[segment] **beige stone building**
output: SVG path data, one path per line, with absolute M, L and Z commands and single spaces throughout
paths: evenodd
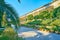
M 51 10 L 59 6 L 60 6 L 60 0 L 54 0 L 54 1 L 43 6 L 39 8 L 37 8 L 37 9 L 25 14 L 26 15 L 21 16 L 20 18 L 20 22 L 24 22 L 25 21 L 27 16 L 31 14 L 34 16 L 39 14 L 40 11 L 47 9 L 47 10 Z

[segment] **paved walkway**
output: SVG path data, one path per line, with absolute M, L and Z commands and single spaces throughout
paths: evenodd
M 52 33 L 44 32 L 30 28 L 25 27 L 21 27 L 20 29 L 19 27 L 18 33 L 19 37 L 22 37 L 26 40 L 60 40 L 60 35 L 58 34 L 57 34 Z

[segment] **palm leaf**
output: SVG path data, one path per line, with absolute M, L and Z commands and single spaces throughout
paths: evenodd
M 20 3 L 20 0 L 17 1 Z

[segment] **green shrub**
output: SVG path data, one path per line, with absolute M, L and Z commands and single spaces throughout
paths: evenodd
M 5 28 L 0 28 L 0 36 L 2 34 Z
M 9 27 L 5 29 L 1 35 L 2 35 L 0 38 L 0 40 L 18 40 L 18 37 L 16 32 L 10 27 Z M 21 38 L 20 37 L 20 39 L 21 39 Z
M 40 25 L 41 21 L 39 20 L 35 20 L 31 22 L 26 23 L 28 24 L 35 25 Z
M 45 19 L 47 20 L 42 20 L 42 23 L 40 24 L 48 25 L 49 25 L 49 24 L 51 21 L 51 19 Z
M 32 14 L 31 14 L 27 16 L 27 20 L 33 20 L 34 19 Z
M 51 25 L 55 25 L 53 26 L 57 25 L 60 26 L 60 19 L 58 19 L 54 20 L 54 21 L 49 24 Z
M 2 34 L 3 30 L 0 30 L 0 36 Z

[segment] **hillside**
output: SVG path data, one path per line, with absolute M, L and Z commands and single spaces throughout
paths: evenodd
M 36 10 L 20 18 L 21 19 L 20 22 L 21 26 L 25 26 L 38 29 L 40 30 L 44 29 L 43 30 L 51 31 L 50 32 L 60 33 L 60 0 L 56 1 L 52 3 L 46 8 L 42 10 L 37 9 L 40 11 L 38 11 Z M 46 7 L 45 5 L 44 7 Z M 41 8 L 40 7 L 40 9 L 41 9 Z
M 25 21 L 28 15 L 32 14 L 33 16 L 37 15 L 41 12 L 45 10 L 51 11 L 51 10 L 56 8 L 60 6 L 60 0 L 55 0 L 57 1 L 54 1 L 43 6 L 39 8 L 37 8 L 37 9 L 25 14 L 26 15 L 24 15 L 20 17 L 20 21 L 23 22 Z

